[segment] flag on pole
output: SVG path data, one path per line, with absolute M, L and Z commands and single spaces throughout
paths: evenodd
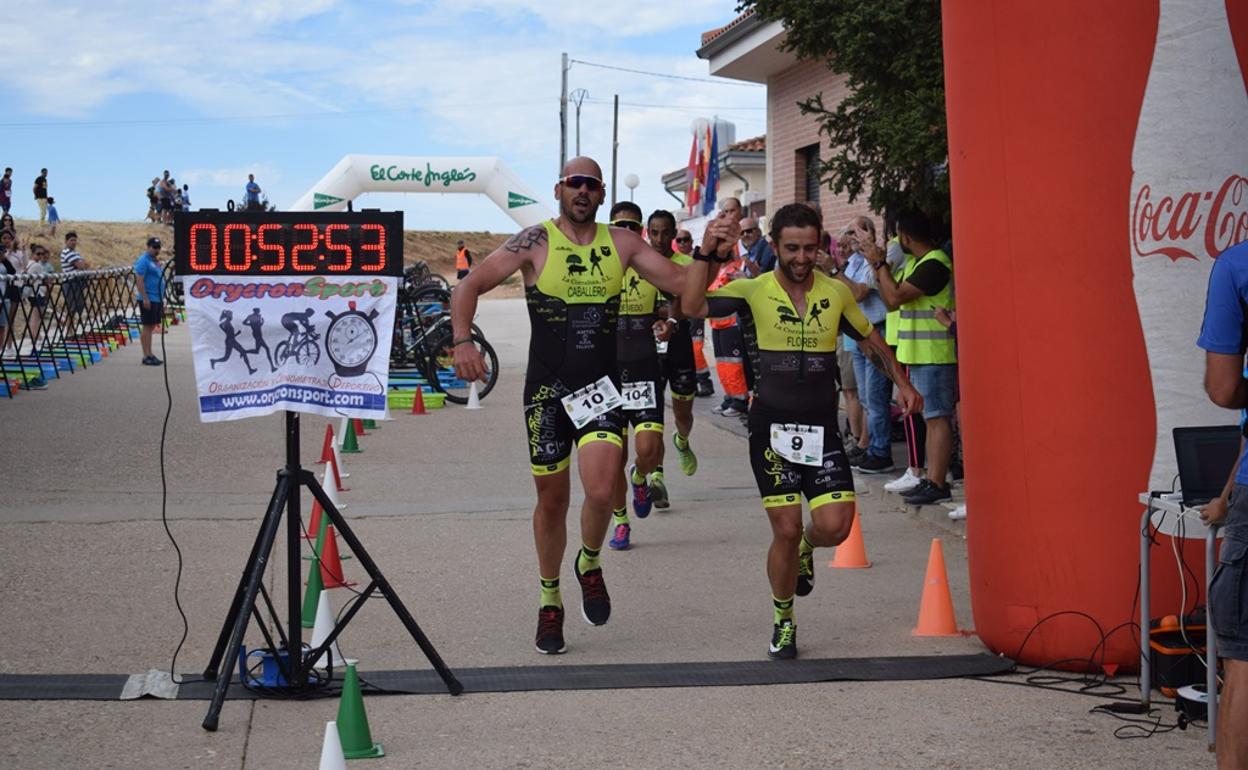
M 712 126 L 709 130 L 710 135 L 709 142 L 707 168 L 705 180 L 705 191 L 702 196 L 702 214 L 708 215 L 715 211 L 717 193 L 719 182 L 719 171 L 717 137 L 717 133 L 714 129 L 714 121 Z
M 698 164 L 698 137 L 695 131 L 692 143 L 686 174 L 686 207 L 689 215 L 693 215 L 700 200 Z

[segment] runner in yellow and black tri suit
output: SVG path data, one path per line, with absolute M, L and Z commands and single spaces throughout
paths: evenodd
M 637 234 L 595 223 L 595 215 L 605 196 L 600 165 L 583 157 L 569 160 L 553 190 L 561 212 L 556 219 L 528 227 L 490 254 L 458 284 L 452 296 L 456 375 L 468 381 L 480 380 L 485 371 L 480 352 L 471 342 L 470 328 L 479 297 L 519 270 L 523 277 L 532 330 L 525 386 L 525 423 L 537 499 L 532 526 L 537 554 L 540 585 L 536 649 L 549 655 L 564 652 L 563 608 L 559 578 L 566 544 L 571 452 L 575 445 L 584 500 L 581 513 L 581 544 L 573 568 L 582 589 L 581 613 L 592 626 L 607 623 L 611 609 L 599 557 L 611 515 L 611 491 L 620 461 L 623 425 L 616 371 L 616 327 L 624 271 L 634 265 L 640 275 L 666 291 L 679 292 L 684 286 L 684 270 L 645 244 Z
M 836 336 L 842 332 L 859 341 L 863 351 L 898 385 L 900 402 L 910 411 L 922 404 L 880 335 L 861 312 L 846 285 L 814 270 L 821 226 L 815 211 L 802 203 L 782 207 L 773 217 L 771 231 L 779 262 L 775 270 L 755 278 L 734 281 L 708 294 L 708 260 L 731 257 L 731 245 L 717 239 L 712 245 L 723 255 L 695 253 L 682 296 L 683 311 L 691 317 L 739 315 L 755 376 L 755 396 L 748 415 L 750 461 L 774 533 L 767 561 L 775 617 L 769 653 L 772 658 L 796 657 L 796 626 L 793 615 L 794 594 L 807 595 L 814 586 L 813 548 L 839 545 L 848 535 L 853 521 L 854 499 L 853 477 L 838 430 Z M 804 529 L 801 502 L 804 495 L 811 510 L 811 521 Z

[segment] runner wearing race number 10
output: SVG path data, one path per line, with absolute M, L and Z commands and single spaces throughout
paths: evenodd
M 899 402 L 908 413 L 921 409 L 922 402 L 880 334 L 863 315 L 845 284 L 814 270 L 821 229 L 818 215 L 804 203 L 783 206 L 772 218 L 771 233 L 779 260 L 776 269 L 759 277 L 734 281 L 708 294 L 708 262 L 731 259 L 736 226 L 711 226 L 688 271 L 681 301 L 687 317 L 721 317 L 736 313 L 744 325 L 757 392 L 748 414 L 750 460 L 773 533 L 766 568 L 772 591 L 774 618 L 769 656 L 789 660 L 797 655 L 794 598 L 814 589 L 813 548 L 836 546 L 848 536 L 853 520 L 855 497 L 852 474 L 837 425 L 837 390 L 836 337 L 841 331 L 858 341 L 863 352 L 898 386 Z M 802 496 L 810 506 L 810 523 L 803 529 Z
M 623 419 L 616 366 L 616 330 L 624 272 L 630 267 L 659 288 L 674 293 L 684 288 L 684 269 L 650 248 L 636 233 L 594 222 L 605 195 L 601 169 L 594 160 L 582 157 L 569 160 L 553 190 L 561 211 L 557 218 L 525 229 L 483 260 L 458 284 L 452 296 L 456 375 L 469 382 L 483 377 L 484 369 L 479 351 L 468 342 L 479 295 L 493 288 L 518 270 L 523 277 L 531 327 L 529 358 L 524 395 L 530 462 L 537 493 L 533 522 L 540 583 L 538 622 L 535 646 L 540 653 L 552 654 L 564 652 L 563 609 L 559 580 L 567 537 L 566 524 L 570 492 L 569 465 L 575 444 L 584 499 L 581 516 L 581 544 L 573 568 L 582 589 L 582 614 L 591 625 L 605 625 L 612 607 L 600 563 L 600 552 L 611 517 L 611 493 L 621 456 Z

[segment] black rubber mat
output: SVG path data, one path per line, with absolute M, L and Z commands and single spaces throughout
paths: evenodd
M 777 662 L 763 660 L 722 662 L 465 668 L 454 670 L 466 693 L 671 687 L 741 686 L 852 681 L 920 680 L 991 675 L 1008 671 L 1014 664 L 1007 658 L 985 654 L 968 655 L 796 660 Z M 6 675 L 0 675 L 0 700 L 117 700 L 130 677 L 126 675 L 98 674 Z M 361 671 L 366 694 L 445 694 L 447 689 L 433 670 Z M 190 676 L 177 690 L 177 700 L 210 699 L 213 685 Z M 249 699 L 267 696 L 232 683 L 227 696 L 232 699 Z M 317 691 L 326 696 L 336 694 L 338 681 Z

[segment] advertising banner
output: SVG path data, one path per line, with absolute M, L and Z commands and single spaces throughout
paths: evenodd
M 209 422 L 232 420 L 289 410 L 332 416 L 383 418 L 386 413 L 386 390 L 398 278 L 331 275 L 258 277 L 254 276 L 189 275 L 183 278 L 188 321 L 191 331 L 201 421 Z

